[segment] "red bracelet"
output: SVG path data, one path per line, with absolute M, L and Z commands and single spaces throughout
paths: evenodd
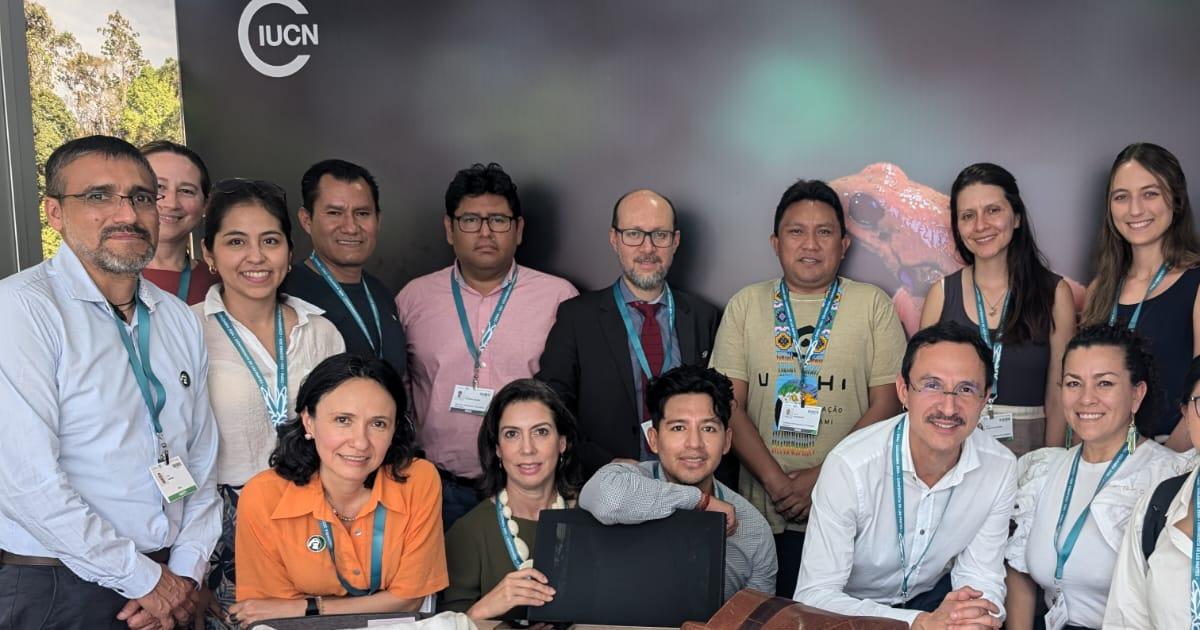
M 706 493 L 702 493 L 702 497 L 696 507 L 697 510 L 704 511 L 708 509 L 711 499 L 711 495 Z

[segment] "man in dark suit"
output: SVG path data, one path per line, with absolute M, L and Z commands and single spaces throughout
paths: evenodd
M 650 420 L 644 403 L 648 381 L 677 365 L 688 364 L 707 366 L 720 318 L 720 311 L 695 296 L 667 287 L 666 276 L 681 239 L 670 200 L 652 190 L 636 190 L 621 197 L 614 206 L 609 240 L 620 261 L 623 276 L 613 285 L 562 302 L 544 348 L 537 377 L 550 385 L 577 416 L 581 432 L 580 454 L 587 476 L 613 461 L 639 462 L 654 459 L 645 437 Z M 717 473 L 723 482 L 736 467 L 730 462 Z

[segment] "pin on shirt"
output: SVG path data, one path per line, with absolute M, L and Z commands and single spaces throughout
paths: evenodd
M 185 371 L 181 371 L 179 375 L 179 380 L 182 386 L 186 388 L 190 387 L 191 379 L 189 374 Z

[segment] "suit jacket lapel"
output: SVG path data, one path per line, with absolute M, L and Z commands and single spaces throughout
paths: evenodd
M 689 301 L 678 293 L 674 294 L 676 309 L 676 335 L 679 346 L 681 363 L 685 365 L 696 363 L 698 359 L 696 344 L 696 324 Z
M 630 407 L 636 410 L 636 394 L 633 382 L 634 376 L 626 332 L 610 286 L 609 290 L 604 291 L 600 307 L 600 328 L 601 334 L 612 355 L 615 364 L 617 368 L 617 377 L 620 381 L 626 394 Z

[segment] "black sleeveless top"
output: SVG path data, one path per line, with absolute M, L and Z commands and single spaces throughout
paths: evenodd
M 1135 331 L 1147 340 L 1149 350 L 1154 358 L 1160 395 L 1157 396 L 1155 421 L 1151 435 L 1165 435 L 1171 433 L 1180 419 L 1179 401 L 1184 396 L 1184 381 L 1193 356 L 1193 309 L 1200 280 L 1200 268 L 1193 268 L 1185 271 L 1179 279 L 1161 294 L 1145 301 Z M 1136 308 L 1136 304 L 1118 306 L 1117 325 L 1125 326 Z
M 1049 335 L 1047 330 L 1046 342 L 1038 343 L 1028 340 L 1018 344 L 1004 343 L 1001 358 L 996 404 L 1020 406 L 1041 406 L 1045 404 L 1047 375 L 1050 358 Z M 962 269 L 944 277 L 944 302 L 939 322 L 954 321 L 974 330 L 978 330 L 978 325 L 969 318 L 966 309 L 962 286 Z M 989 330 L 994 340 L 998 330 L 993 328 Z M 1055 274 L 1055 286 L 1062 279 Z M 1144 308 L 1142 318 L 1146 317 Z

